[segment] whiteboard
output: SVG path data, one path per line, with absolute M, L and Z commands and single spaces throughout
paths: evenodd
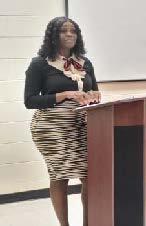
M 94 66 L 97 81 L 125 80 L 137 80 L 146 79 L 146 0 L 86 0 L 68 0 L 68 13 L 69 17 L 76 21 L 80 26 L 87 51 L 87 56 L 92 62 Z

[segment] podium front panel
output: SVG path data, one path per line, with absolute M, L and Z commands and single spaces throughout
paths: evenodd
M 114 162 L 113 131 L 113 107 L 109 106 L 111 107 L 106 107 L 98 109 L 98 111 L 94 110 L 91 110 L 88 115 L 88 121 L 87 125 L 88 133 L 88 153 L 89 151 L 88 160 L 88 182 L 89 184 L 88 188 L 89 198 L 88 204 L 89 214 L 88 213 L 89 221 L 89 226 L 96 226 L 94 225 L 106 226 L 104 225 L 113 226 L 114 224 L 114 177 L 113 179 L 114 173 Z
M 142 100 L 97 108 L 88 110 L 88 121 L 87 125 L 88 133 L 88 184 L 89 203 L 88 205 L 89 211 L 88 215 L 89 217 L 89 226 L 93 226 L 97 225 L 104 226 L 144 226 L 144 210 L 146 207 L 144 196 L 146 193 L 146 172 L 145 174 L 146 166 L 146 102 Z

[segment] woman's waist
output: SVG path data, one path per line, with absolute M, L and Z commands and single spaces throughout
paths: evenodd
M 54 107 L 50 108 L 40 109 L 36 109 L 33 115 L 33 117 L 39 117 L 44 115 L 49 116 L 53 115 L 56 116 L 60 116 L 60 117 L 64 115 L 64 114 L 71 115 L 73 115 L 71 116 L 78 114 L 74 111 L 73 111 L 76 107 L 80 106 L 79 103 L 76 102 L 71 100 L 66 100 L 66 101 L 59 103 L 57 103 Z

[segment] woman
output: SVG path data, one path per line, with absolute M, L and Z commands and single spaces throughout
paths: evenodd
M 80 29 L 78 25 L 72 20 L 65 17 L 57 17 L 50 21 L 47 26 L 43 43 L 38 53 L 37 57 L 33 58 L 26 72 L 25 91 L 25 107 L 31 109 L 37 109 L 34 114 L 31 123 L 31 128 L 32 138 L 43 157 L 47 165 L 48 172 L 50 177 L 50 195 L 56 214 L 61 226 L 69 226 L 68 219 L 67 188 L 69 179 L 74 178 L 80 178 L 82 185 L 82 194 L 81 194 L 83 206 L 83 225 L 88 226 L 87 217 L 87 158 L 86 127 L 85 112 L 79 113 L 72 111 L 75 107 L 84 105 L 100 101 L 100 93 L 97 86 L 92 65 L 90 61 L 85 56 L 84 58 L 85 51 Z

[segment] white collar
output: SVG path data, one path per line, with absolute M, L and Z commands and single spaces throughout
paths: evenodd
M 81 71 L 82 70 L 78 70 L 71 64 L 70 68 L 67 72 L 64 68 L 64 65 L 65 61 L 66 60 L 62 59 L 66 57 L 59 55 L 55 61 L 52 61 L 47 58 L 46 61 L 47 59 L 48 64 L 58 69 L 64 73 L 64 75 L 65 75 L 70 78 L 74 81 L 77 81 L 79 90 L 82 90 L 83 88 L 83 83 L 82 79 L 84 78 L 86 73 L 85 70 Z M 72 58 L 73 59 L 77 62 L 83 66 L 81 67 L 83 67 L 85 60 L 81 58 L 79 58 L 79 59 L 74 56 L 76 55 L 73 55 L 69 58 L 68 59 Z

